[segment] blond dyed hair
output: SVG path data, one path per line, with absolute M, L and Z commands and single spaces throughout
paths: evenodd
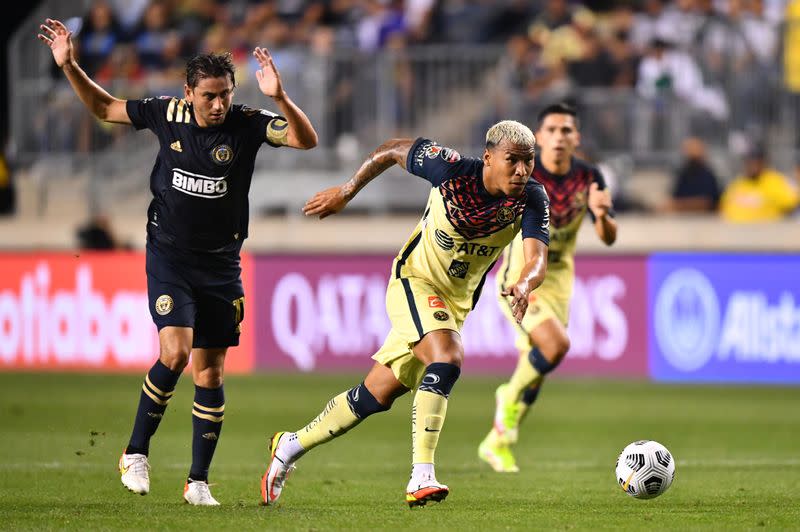
M 511 120 L 503 120 L 490 127 L 486 135 L 486 142 L 487 148 L 496 146 L 505 139 L 513 144 L 532 148 L 536 148 L 536 138 L 530 128 L 519 122 Z

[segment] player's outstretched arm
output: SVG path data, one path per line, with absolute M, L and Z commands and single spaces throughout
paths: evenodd
M 64 24 L 60 21 L 48 18 L 40 27 L 42 32 L 36 36 L 50 48 L 57 66 L 61 68 L 76 93 L 89 110 L 98 118 L 107 122 L 131 124 L 131 121 L 127 114 L 126 101 L 115 98 L 94 82 L 88 76 L 79 66 L 76 60 L 71 36 L 72 32 L 68 31 Z
M 317 134 L 307 116 L 289 97 L 283 89 L 281 79 L 267 48 L 256 47 L 253 52 L 253 56 L 257 59 L 260 69 L 255 73 L 261 92 L 273 99 L 288 123 L 288 129 L 286 141 L 287 146 L 300 149 L 310 149 L 316 147 L 318 140 Z
M 528 305 L 530 293 L 541 285 L 545 277 L 547 264 L 548 246 L 543 242 L 535 238 L 527 238 L 523 239 L 524 254 L 526 263 L 522 270 L 518 281 L 500 293 L 504 296 L 511 297 L 511 309 L 516 320 L 519 324 L 525 315 Z
M 308 216 L 319 215 L 320 219 L 339 212 L 366 184 L 392 166 L 396 164 L 404 167 L 410 150 L 415 140 L 407 139 L 392 139 L 385 142 L 373 151 L 350 180 L 344 184 L 319 192 L 304 205 L 303 212 Z
M 610 194 L 607 188 L 601 190 L 596 182 L 592 182 L 590 186 L 588 202 L 588 206 L 595 217 L 595 230 L 597 235 L 606 245 L 610 246 L 615 242 L 617 234 L 617 225 L 616 221 L 609 213 L 612 207 Z

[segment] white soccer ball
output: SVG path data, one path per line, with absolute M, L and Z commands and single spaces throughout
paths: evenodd
M 655 441 L 647 440 L 640 440 L 627 445 L 619 455 L 616 465 L 616 478 L 619 485 L 628 495 L 638 499 L 648 499 L 656 497 L 664 493 L 672 484 L 675 473 L 675 462 L 670 452 L 661 444 Z

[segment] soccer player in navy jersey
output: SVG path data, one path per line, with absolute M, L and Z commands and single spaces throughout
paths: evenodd
M 536 141 L 528 126 L 508 120 L 497 123 L 487 131 L 485 149 L 482 158 L 462 158 L 459 153 L 425 138 L 389 140 L 376 149 L 347 183 L 318 193 L 303 207 L 306 215 L 326 216 L 337 213 L 370 181 L 397 163 L 409 172 L 429 181 L 433 186 L 422 218 L 394 261 L 386 297 L 386 308 L 393 327 L 380 350 L 372 357 L 375 362 L 364 381 L 332 398 L 317 418 L 295 432 L 277 432 L 271 440 L 269 464 L 261 482 L 262 502 L 272 504 L 280 497 L 287 474 L 304 453 L 348 431 L 370 415 L 389 409 L 396 398 L 415 389 L 412 413 L 412 470 L 404 498 L 411 507 L 445 499 L 450 489 L 435 478 L 434 455 L 445 419 L 449 396 L 459 375 L 464 351 L 459 333 L 465 319 L 477 302 L 487 274 L 505 246 L 521 232 L 526 263 L 504 293 L 519 320 L 528 305 L 528 294 L 541 284 L 545 274 L 549 237 L 548 199 L 543 187 L 530 178 L 533 169 Z
M 285 93 L 277 70 L 267 49 L 256 47 L 253 53 L 261 68 L 255 73 L 261 93 L 273 99 L 281 114 L 232 103 L 236 76 L 229 54 L 203 54 L 188 61 L 183 98 L 167 97 L 125 101 L 112 96 L 90 79 L 76 62 L 70 31 L 58 20 L 46 19 L 38 38 L 50 47 L 56 63 L 87 108 L 100 120 L 151 129 L 161 145 L 149 180 L 153 198 L 148 209 L 146 267 L 150 313 L 159 330 L 160 356 L 145 377 L 131 438 L 118 463 L 122 482 L 132 493 L 147 494 L 150 486 L 148 457 L 150 440 L 158 427 L 179 378 L 191 355 L 194 384 L 192 463 L 184 490 L 184 499 L 192 505 L 218 505 L 208 488 L 208 472 L 224 418 L 223 368 L 227 348 L 239 344 L 240 324 L 244 316 L 244 299 L 240 263 L 240 248 L 248 233 L 248 196 L 256 155 L 263 142 L 273 147 L 314 148 L 318 135 L 306 115 Z

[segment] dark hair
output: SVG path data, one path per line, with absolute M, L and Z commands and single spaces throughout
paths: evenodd
M 549 105 L 542 110 L 537 117 L 537 123 L 539 128 L 541 127 L 546 117 L 552 114 L 564 114 L 572 116 L 574 119 L 576 127 L 580 126 L 579 125 L 576 108 L 568 103 L 564 102 Z
M 235 76 L 235 68 L 232 61 L 232 57 L 230 53 L 224 53 L 218 54 L 211 53 L 197 55 L 189 60 L 186 67 L 186 83 L 191 88 L 195 88 L 201 79 L 223 77 L 229 75 L 234 86 L 236 85 Z

